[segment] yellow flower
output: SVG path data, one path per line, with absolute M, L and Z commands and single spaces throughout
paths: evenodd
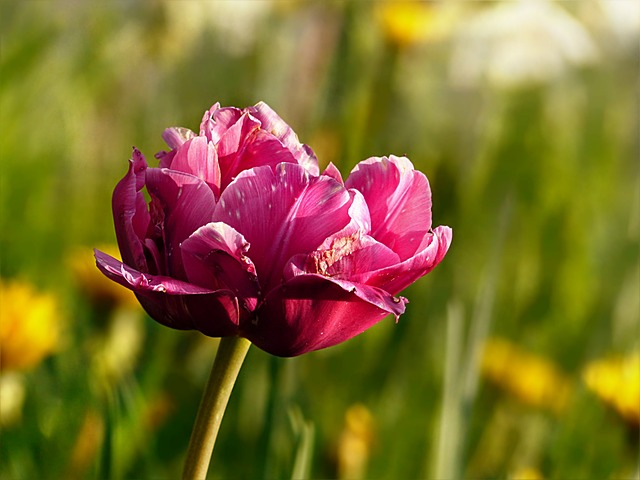
M 390 0 L 381 4 L 378 14 L 383 31 L 388 39 L 400 47 L 404 47 L 430 40 L 436 40 L 442 37 L 451 27 L 454 11 L 443 3 L 422 1 Z
M 46 356 L 54 351 L 59 339 L 60 314 L 58 305 L 54 296 L 50 294 L 37 292 L 30 284 L 19 282 L 8 282 L 0 281 L 0 369 L 5 370 L 24 370 L 36 365 Z
M 67 261 L 79 287 L 94 303 L 111 307 L 122 306 L 128 306 L 136 308 L 140 308 L 134 294 L 129 290 L 108 279 L 97 269 L 93 253 L 93 249 L 85 247 L 76 247 L 68 256 Z M 114 257 L 119 259 L 119 252 L 117 246 L 113 245 L 100 245 L 98 249 Z
M 562 411 L 568 402 L 571 392 L 571 385 L 562 373 L 549 360 L 524 351 L 519 347 L 504 339 L 495 338 L 487 341 L 481 363 L 481 369 L 483 376 L 529 405 L 551 409 L 556 412 Z
M 640 352 L 635 352 L 628 356 L 595 361 L 587 365 L 583 372 L 583 377 L 587 387 L 606 403 L 612 407 L 626 420 L 633 424 L 640 426 Z

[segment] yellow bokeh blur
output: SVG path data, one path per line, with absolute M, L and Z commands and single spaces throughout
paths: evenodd
M 628 356 L 594 361 L 586 366 L 583 373 L 583 377 L 587 387 L 605 402 L 618 412 L 624 419 L 633 424 L 640 426 L 640 352 L 634 352 Z
M 379 21 L 386 38 L 391 42 L 400 47 L 405 47 L 427 41 L 439 40 L 449 31 L 454 23 L 456 11 L 447 3 L 392 0 L 381 4 L 378 10 Z
M 527 352 L 507 340 L 499 338 L 492 338 L 486 342 L 481 364 L 482 375 L 493 383 L 516 397 L 523 402 L 532 406 L 546 408 L 559 413 L 565 408 L 571 394 L 571 385 L 568 380 L 550 360 Z
M 31 285 L 24 282 L 14 281 L 8 282 L 0 281 L 0 367 L 3 371 L 16 370 L 24 370 L 34 367 L 45 357 L 55 351 L 60 338 L 60 329 L 61 315 L 58 302 L 52 294 L 39 292 Z

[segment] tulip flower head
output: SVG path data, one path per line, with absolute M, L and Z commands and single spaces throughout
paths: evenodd
M 431 195 L 427 178 L 404 157 L 373 157 L 358 164 L 345 181 L 333 164 L 321 175 L 315 154 L 272 109 L 262 102 L 244 109 L 214 105 L 203 117 L 198 134 L 184 128 L 169 128 L 162 134 L 171 151 L 158 153 L 159 168 L 150 168 L 142 154 L 135 148 L 126 175 L 115 187 L 112 208 L 122 262 L 96 249 L 97 266 L 106 276 L 133 291 L 149 315 L 161 324 L 178 329 L 196 329 L 211 337 L 242 336 L 269 353 L 280 356 L 293 356 L 338 344 L 366 330 L 391 313 L 397 319 L 405 311 L 406 298 L 396 296 L 403 289 L 432 270 L 443 258 L 452 240 L 450 227 L 431 228 Z M 151 199 L 147 207 L 143 191 L 145 187 Z

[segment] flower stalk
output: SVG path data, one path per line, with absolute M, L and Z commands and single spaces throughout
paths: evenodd
M 221 338 L 210 376 L 203 395 L 190 440 L 183 472 L 183 480 L 200 480 L 205 479 L 213 450 L 222 419 L 231 393 L 244 359 L 251 344 L 246 338 L 231 336 Z

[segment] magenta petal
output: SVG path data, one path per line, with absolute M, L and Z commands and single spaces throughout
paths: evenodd
M 348 209 L 349 221 L 340 231 L 332 233 L 322 244 L 318 249 L 330 249 L 334 243 L 338 238 L 359 237 L 369 232 L 371 228 L 371 219 L 369 213 L 368 207 L 361 193 L 356 190 L 352 189 L 348 191 L 352 199 L 351 204 Z
M 213 192 L 204 181 L 192 175 L 166 169 L 147 169 L 147 188 L 152 198 L 152 206 L 156 212 L 158 234 L 162 235 L 168 271 L 164 271 L 169 275 L 180 278 L 184 277 L 181 254 L 178 250 L 174 252 L 181 242 L 201 226 L 211 221 L 216 202 Z
M 220 104 L 216 102 L 209 110 L 205 112 L 200 125 L 200 136 L 206 136 L 208 140 L 216 144 L 219 142 L 223 134 L 228 130 L 239 120 L 243 113 L 242 110 L 235 107 L 228 107 L 220 108 Z
M 158 152 L 155 156 L 159 161 L 159 168 L 171 168 L 171 165 L 176 154 L 177 149 L 190 139 L 195 137 L 195 133 L 186 128 L 180 127 L 171 127 L 164 130 L 162 137 L 171 149 L 169 152 L 163 151 Z
M 283 163 L 278 165 L 275 172 L 269 167 L 259 167 L 241 173 L 223 193 L 214 214 L 214 220 L 228 224 L 243 235 L 251 245 L 251 256 L 256 266 L 263 290 L 268 291 L 272 288 L 272 281 L 279 284 L 285 263 L 296 254 L 313 251 L 328 237 L 346 226 L 350 220 L 348 213 L 351 202 L 351 195 L 342 185 L 327 176 L 311 177 L 307 170 L 297 164 Z
M 258 309 L 254 320 L 241 325 L 242 334 L 260 348 L 274 355 L 289 357 L 339 344 L 363 332 L 391 313 L 398 315 L 404 311 L 404 299 L 399 299 L 391 311 L 362 298 L 356 292 L 346 290 L 339 285 L 323 277 L 315 275 L 305 275 L 294 278 L 270 293 Z
M 348 188 L 354 188 L 362 192 L 369 208 L 372 224 L 371 235 L 379 241 L 390 247 L 404 260 L 415 254 L 422 240 L 431 227 L 431 193 L 427 178 L 420 171 L 415 171 L 410 161 L 404 157 L 372 158 L 359 163 L 351 173 L 345 183 Z
M 364 284 L 370 284 L 367 280 L 369 272 L 374 272 L 398 264 L 400 260 L 397 254 L 383 244 L 369 236 L 356 233 L 345 237 L 335 236 L 327 246 L 326 241 L 321 248 L 306 256 L 305 273 L 317 273 L 325 276 L 354 281 Z
M 344 184 L 344 181 L 340 172 L 338 168 L 337 168 L 331 161 L 325 170 L 322 174 L 330 177 L 342 184 Z
M 205 181 L 217 197 L 220 191 L 220 170 L 216 150 L 212 143 L 208 142 L 207 137 L 198 136 L 187 141 L 177 149 L 174 157 L 171 163 L 171 169 L 177 171 L 187 173 L 195 176 Z
M 314 175 L 319 175 L 317 159 L 313 151 L 306 145 L 300 143 L 298 137 L 288 124 L 274 112 L 265 102 L 260 102 L 253 107 L 249 107 L 247 111 L 261 122 L 261 128 L 274 136 L 281 142 L 284 147 L 292 153 L 297 163 L 305 167 L 308 171 Z
M 142 271 L 147 271 L 147 266 L 143 247 L 145 235 L 149 226 L 150 218 L 144 196 L 141 191 L 145 183 L 145 173 L 147 169 L 147 164 L 145 158 L 138 150 L 134 148 L 128 171 L 124 178 L 115 187 L 112 198 L 112 205 L 116 235 L 120 252 L 125 263 L 129 264 Z
M 231 292 L 224 290 L 214 291 L 168 277 L 145 274 L 130 267 L 102 252 L 95 250 L 96 265 L 108 278 L 133 291 L 144 308 L 153 319 L 166 326 L 177 329 L 196 329 L 211 337 L 236 335 L 239 319 L 237 301 Z
M 367 273 L 365 279 L 355 275 L 354 281 L 365 281 L 369 284 L 383 289 L 395 295 L 414 282 L 434 269 L 444 257 L 451 244 L 452 238 L 452 229 L 445 226 L 440 226 L 425 236 L 424 245 L 417 254 L 395 265 Z
M 255 308 L 259 291 L 258 281 L 253 263 L 245 254 L 250 247 L 242 235 L 226 224 L 216 222 L 212 222 L 200 228 L 184 241 L 181 246 L 186 274 L 189 281 L 200 285 L 204 285 L 231 290 L 242 299 L 245 308 L 250 311 Z
M 165 142 L 172 149 L 176 149 L 183 145 L 186 142 L 196 136 L 194 132 L 187 128 L 181 127 L 171 127 L 164 130 L 162 137 Z
M 263 130 L 257 130 L 245 137 L 240 149 L 233 155 L 228 155 L 224 157 L 220 157 L 221 168 L 224 172 L 224 176 L 222 182 L 222 188 L 226 187 L 232 180 L 244 170 L 267 165 L 273 168 L 280 163 L 296 163 L 295 158 L 291 152 L 283 146 L 281 142 L 275 137 L 269 133 Z

